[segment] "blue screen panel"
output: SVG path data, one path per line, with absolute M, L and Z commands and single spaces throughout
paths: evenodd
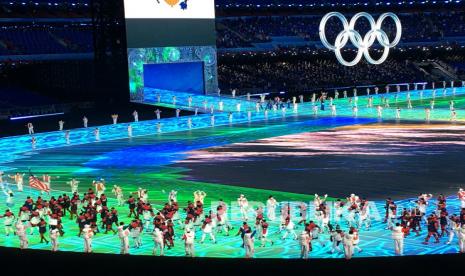
M 204 66 L 203 62 L 186 62 L 182 63 L 173 63 L 151 64 L 144 64 L 144 83 L 145 87 L 163 90 L 166 90 L 180 92 L 186 92 L 198 94 L 204 94 L 205 89 L 204 82 Z

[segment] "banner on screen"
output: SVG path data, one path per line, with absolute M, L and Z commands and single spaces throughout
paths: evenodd
M 205 94 L 204 75 L 204 62 L 182 62 L 180 63 L 144 64 L 144 87 L 175 92 L 184 92 L 198 94 Z
M 215 18 L 215 11 L 214 0 L 125 0 L 124 2 L 126 18 L 140 19 L 177 18 L 188 18 L 211 19 Z

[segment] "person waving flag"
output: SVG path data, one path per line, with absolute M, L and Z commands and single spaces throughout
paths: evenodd
M 44 192 L 50 193 L 50 187 L 46 184 L 42 182 L 37 178 L 30 172 L 29 172 L 30 174 L 29 179 L 29 183 L 30 187 L 41 191 Z

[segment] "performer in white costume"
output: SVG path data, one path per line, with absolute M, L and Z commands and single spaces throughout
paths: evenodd
M 238 205 L 240 209 L 241 217 L 243 221 L 247 221 L 248 219 L 248 214 L 247 216 L 248 208 L 248 201 L 246 197 L 242 194 L 241 194 L 239 198 L 237 200 Z
M 121 222 L 117 230 L 118 236 L 120 240 L 120 254 L 129 254 L 129 236 L 130 232 L 128 228 L 124 225 L 124 222 Z
M 194 257 L 194 245 L 195 233 L 190 228 L 186 228 L 185 232 L 182 238 L 184 241 L 185 248 L 185 252 L 186 256 L 193 257 Z
M 94 230 L 89 226 L 91 225 L 86 224 L 84 227 L 83 232 L 82 230 L 84 241 L 84 252 L 87 253 L 92 253 L 92 239 L 94 235 Z
M 82 120 L 83 120 L 83 127 L 86 128 L 88 127 L 88 118 L 84 116 Z
M 17 186 L 17 190 L 18 192 L 22 192 L 23 190 L 23 179 L 25 175 L 24 173 L 22 174 L 18 172 L 16 174 L 12 176 L 10 175 L 8 175 L 9 178 L 14 180 Z
M 267 210 L 267 216 L 268 220 L 273 221 L 276 219 L 276 208 L 278 204 L 276 200 L 275 200 L 273 196 L 269 196 L 269 197 L 266 204 Z
M 311 237 L 308 233 L 306 230 L 302 231 L 299 237 L 300 253 L 300 258 L 303 259 L 308 259 L 309 254 L 310 250 Z
M 60 237 L 60 233 L 59 229 L 55 228 L 51 229 L 49 234 L 50 238 L 51 246 L 51 251 L 54 252 L 58 251 L 59 244 L 58 239 Z
M 116 185 L 114 185 L 112 191 L 113 193 L 116 197 L 118 202 L 118 206 L 123 206 L 125 203 L 123 192 L 121 187 Z
M 138 113 L 136 110 L 132 113 L 134 120 L 134 122 L 138 122 L 139 120 Z
M 163 233 L 159 228 L 155 228 L 152 234 L 153 236 L 154 245 L 152 254 L 155 255 L 157 254 L 157 250 L 159 250 L 160 254 L 160 256 L 163 256 L 164 254 L 164 244 Z

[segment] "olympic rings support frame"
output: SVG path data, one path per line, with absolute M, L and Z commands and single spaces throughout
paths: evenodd
M 389 54 L 390 49 L 394 47 L 400 42 L 402 35 L 402 27 L 401 22 L 397 15 L 391 12 L 381 14 L 377 21 L 369 13 L 361 12 L 354 15 L 349 22 L 344 15 L 338 12 L 330 12 L 323 17 L 320 23 L 319 30 L 320 39 L 323 45 L 328 49 L 334 52 L 339 63 L 345 66 L 354 66 L 360 62 L 363 56 L 370 64 L 377 65 L 385 62 Z M 326 24 L 331 17 L 336 17 L 343 25 L 344 29 L 337 36 L 333 45 L 328 42 L 326 35 Z M 383 21 L 389 17 L 394 20 L 396 27 L 396 36 L 392 42 L 389 41 L 389 36 L 381 29 Z M 349 41 L 357 48 L 357 54 L 354 60 L 348 61 L 343 58 L 341 52 L 342 48 L 346 46 Z M 361 34 L 354 29 L 358 19 L 363 17 L 367 19 L 371 28 L 371 30 L 362 38 Z M 382 56 L 377 60 L 373 59 L 369 52 L 370 47 L 375 43 L 376 40 L 384 49 Z

